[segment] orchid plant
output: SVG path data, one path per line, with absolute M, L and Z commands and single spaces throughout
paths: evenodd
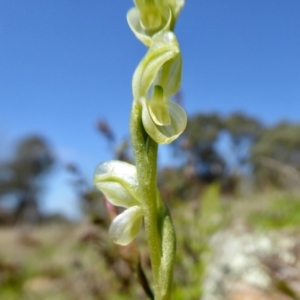
M 187 119 L 185 112 L 178 104 L 172 102 L 171 97 L 177 93 L 181 84 L 182 60 L 179 46 L 173 30 L 179 13 L 184 5 L 184 0 L 134 0 L 135 6 L 127 13 L 127 19 L 130 27 L 137 38 L 147 46 L 148 50 L 146 54 L 135 70 L 132 82 L 133 102 L 130 123 L 131 140 L 135 159 L 135 166 L 128 163 L 114 160 L 102 163 L 96 168 L 94 182 L 97 188 L 101 190 L 111 204 L 125 208 L 125 210 L 114 219 L 108 231 L 115 244 L 128 245 L 137 236 L 144 221 L 145 230 L 148 244 L 153 276 L 154 294 L 156 300 L 171 299 L 172 283 L 176 244 L 175 232 L 169 210 L 162 200 L 157 187 L 157 160 L 158 144 L 169 144 L 180 135 L 186 127 Z

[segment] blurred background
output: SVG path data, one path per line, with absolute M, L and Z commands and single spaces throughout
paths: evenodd
M 130 147 L 129 120 L 132 100 L 131 87 L 132 74 L 147 49 L 133 36 L 126 22 L 126 12 L 134 4 L 130 1 L 95 1 L 83 2 L 66 0 L 40 1 L 2 0 L 0 4 L 0 265 L 0 299 L 133 299 L 152 294 L 146 289 L 151 278 L 143 231 L 133 248 L 118 248 L 107 238 L 107 230 L 111 220 L 118 212 L 107 206 L 104 197 L 93 188 L 93 172 L 98 163 L 108 159 L 133 160 Z M 174 299 L 241 299 L 300 299 L 300 188 L 300 3 L 296 0 L 211 1 L 187 1 L 178 21 L 176 31 L 183 55 L 183 74 L 182 89 L 173 99 L 186 109 L 189 119 L 187 129 L 173 144 L 160 147 L 158 184 L 164 199 L 172 211 L 178 239 L 177 265 L 175 272 Z

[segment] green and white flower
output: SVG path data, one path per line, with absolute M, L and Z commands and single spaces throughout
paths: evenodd
M 168 31 L 174 30 L 175 24 L 178 16 L 184 4 L 185 0 L 133 0 L 136 6 L 129 10 L 127 14 L 127 20 L 129 25 L 133 32 L 139 40 L 143 42 L 147 47 L 150 47 L 152 43 L 152 38 L 157 34 Z
M 152 43 L 152 37 L 156 34 L 160 32 L 165 32 L 170 30 L 170 26 L 172 18 L 172 14 L 170 9 L 166 8 L 162 9 L 155 4 L 155 1 L 151 0 L 136 0 L 135 2 L 136 6 L 129 10 L 127 14 L 127 20 L 129 25 L 131 29 L 138 39 L 142 42 L 148 47 L 150 47 Z
M 141 228 L 143 216 L 143 211 L 141 206 L 140 195 L 136 174 L 136 167 L 128 163 L 115 160 L 100 163 L 96 169 L 94 179 L 94 183 L 97 188 L 103 192 L 109 202 L 114 205 L 126 208 L 123 212 L 116 217 L 111 224 L 109 231 L 110 236 L 116 244 L 123 245 L 129 244 L 136 236 Z
M 158 33 L 153 39 L 153 42 L 147 53 L 136 70 L 133 77 L 133 95 L 135 100 L 141 103 L 142 107 L 142 119 L 145 130 L 153 140 L 160 144 L 167 144 L 173 141 L 182 133 L 186 126 L 187 118 L 183 109 L 178 105 L 169 99 L 178 92 L 181 84 L 181 78 L 182 64 L 181 55 L 176 36 L 171 32 Z

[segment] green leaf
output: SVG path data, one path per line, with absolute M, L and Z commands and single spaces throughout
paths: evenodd
M 121 245 L 126 245 L 130 243 L 137 235 L 141 227 L 142 223 L 143 211 L 140 206 L 132 206 L 117 216 L 113 221 L 111 225 L 109 230 L 109 234 L 112 239 L 114 243 Z
M 169 299 L 168 295 L 170 295 L 172 291 L 172 287 L 173 269 L 175 260 L 176 244 L 176 238 L 172 220 L 168 208 L 164 203 L 162 212 L 161 221 L 162 251 L 161 263 L 160 267 L 159 278 L 160 285 L 159 292 L 161 299 Z
M 95 186 L 104 193 L 108 201 L 117 206 L 128 207 L 141 204 L 139 199 L 140 193 L 138 188 L 138 184 L 136 176 L 136 167 L 128 163 L 115 160 L 102 163 L 97 167 L 95 171 L 94 182 Z

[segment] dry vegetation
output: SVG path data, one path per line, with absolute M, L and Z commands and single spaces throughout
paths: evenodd
M 300 273 L 300 241 L 298 237 L 300 221 L 300 196 L 296 194 L 272 192 L 240 198 L 221 199 L 218 186 L 213 185 L 198 199 L 186 202 L 178 201 L 172 203 L 172 212 L 177 232 L 178 244 L 175 277 L 174 299 L 201 299 L 228 299 L 232 300 L 255 299 L 273 299 L 278 300 L 299 299 L 300 295 L 299 281 Z M 140 299 L 146 299 L 144 292 L 138 283 L 130 265 L 120 258 L 118 250 L 108 238 L 106 225 L 93 225 L 86 221 L 79 224 L 52 224 L 35 227 L 1 227 L 0 232 L 0 299 L 11 300 L 44 300 L 49 299 L 53 300 Z M 145 272 L 149 276 L 149 258 L 143 254 L 142 261 Z M 145 249 L 142 232 L 139 237 L 139 246 L 143 253 Z M 211 280 L 218 281 L 218 288 L 211 284 Z M 256 264 L 249 263 L 248 259 Z

